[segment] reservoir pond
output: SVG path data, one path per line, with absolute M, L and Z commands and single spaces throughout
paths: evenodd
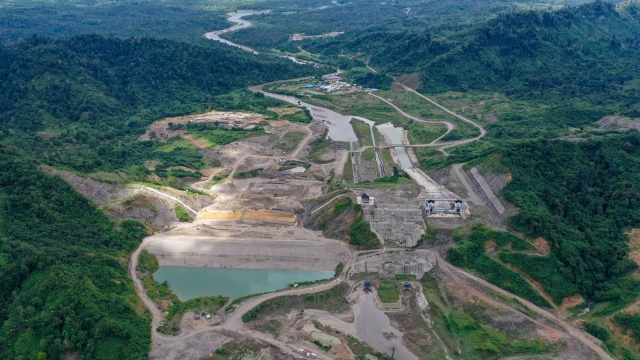
M 219 295 L 228 297 L 232 300 L 243 296 L 285 289 L 290 284 L 327 279 L 334 277 L 334 271 L 275 270 L 253 269 L 209 268 L 179 267 L 171 267 L 167 266 L 159 269 L 154 275 L 154 279 L 160 283 L 167 281 L 171 290 L 175 292 L 181 301 L 185 301 L 191 299 L 204 296 L 215 296 Z

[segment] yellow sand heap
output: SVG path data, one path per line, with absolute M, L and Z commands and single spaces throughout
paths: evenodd
M 199 215 L 199 219 L 218 220 L 240 220 L 242 215 L 242 211 L 234 211 L 230 210 L 224 211 L 225 210 L 218 211 L 214 211 L 202 210 Z
M 296 214 L 274 212 L 266 211 L 255 211 L 247 210 L 244 215 L 243 220 L 273 221 L 277 222 L 281 222 L 293 224 L 297 221 Z

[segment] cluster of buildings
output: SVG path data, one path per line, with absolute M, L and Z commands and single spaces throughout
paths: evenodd
M 352 84 L 342 81 L 342 78 L 338 75 L 333 74 L 324 76 L 322 81 L 306 85 L 304 88 L 309 89 L 320 89 L 326 92 L 332 92 L 341 90 L 344 93 L 359 92 L 364 91 L 373 92 L 378 91 L 378 89 L 372 88 L 365 88 L 361 86 L 356 84 Z
M 327 37 L 331 37 L 331 38 L 335 37 L 344 33 L 345 32 L 341 32 L 333 31 L 335 32 L 331 32 L 319 35 L 308 35 L 305 33 L 295 33 L 291 35 L 290 36 L 291 41 L 301 41 L 307 39 L 313 39 Z

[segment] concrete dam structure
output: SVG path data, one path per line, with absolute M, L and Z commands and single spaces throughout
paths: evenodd
M 391 204 L 363 205 L 363 219 L 371 224 L 371 228 L 378 236 L 382 241 L 393 241 L 400 245 L 410 247 L 415 246 L 421 237 L 425 232 L 425 225 L 423 216 L 423 212 L 419 204 L 415 204 L 395 205 Z

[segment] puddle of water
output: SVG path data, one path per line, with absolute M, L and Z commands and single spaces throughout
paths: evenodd
M 306 170 L 307 169 L 301 166 L 299 167 L 297 167 L 287 170 L 288 172 L 293 174 L 298 173 L 304 173 Z
M 389 140 L 391 144 L 402 144 L 403 128 L 399 127 L 394 127 L 394 125 L 390 123 L 378 125 L 376 127 L 380 133 L 384 136 Z M 402 169 L 406 169 L 413 168 L 411 161 L 404 147 L 395 147 L 394 149 Z
M 340 339 L 336 337 L 323 333 L 319 332 L 313 332 L 311 335 L 312 338 L 323 342 L 332 344 L 336 345 L 340 345 L 341 343 Z
M 376 350 L 389 355 L 393 355 L 395 360 L 418 360 L 418 357 L 409 351 L 402 343 L 402 333 L 391 325 L 389 317 L 382 311 L 376 307 L 371 293 L 365 293 L 361 302 L 353 306 L 355 319 L 356 333 L 357 337 Z
M 334 271 L 313 271 L 291 270 L 256 269 L 206 268 L 180 267 L 161 267 L 154 275 L 154 279 L 160 283 L 167 281 L 170 287 L 182 301 L 204 296 L 212 296 L 221 295 L 233 299 L 248 295 L 278 290 L 286 288 L 289 284 L 307 281 L 312 281 L 333 278 Z

